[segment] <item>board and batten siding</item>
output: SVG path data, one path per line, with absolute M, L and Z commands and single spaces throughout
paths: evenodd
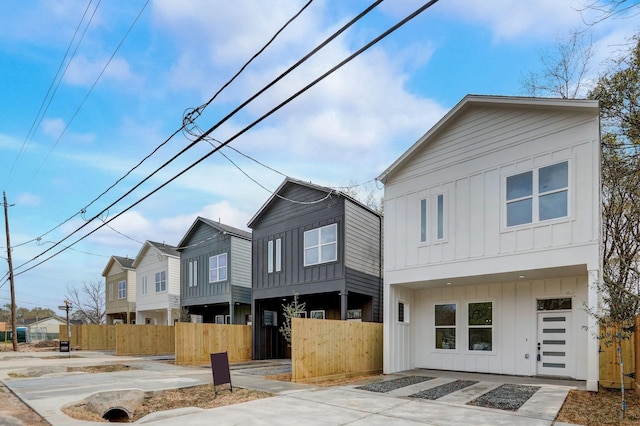
M 442 266 L 429 268 L 430 279 L 451 276 L 452 264 L 462 274 L 484 273 L 487 259 L 494 258 L 493 272 L 511 269 L 530 269 L 544 263 L 545 267 L 561 266 L 565 264 L 587 264 L 597 270 L 598 254 L 591 248 L 598 244 L 599 232 L 597 217 L 599 201 L 599 177 L 593 173 L 599 161 L 599 118 L 593 114 L 552 110 L 512 108 L 484 108 L 467 111 L 433 140 L 417 151 L 406 165 L 393 174 L 385 186 L 385 279 L 393 283 L 417 280 L 420 266 Z M 569 161 L 569 217 L 510 228 L 505 227 L 505 182 L 507 176 L 564 161 Z M 433 221 L 430 225 L 430 241 L 420 244 L 420 199 L 428 198 L 429 217 L 435 217 L 435 196 L 445 194 L 445 239 L 433 242 Z M 527 256 L 513 258 L 523 263 L 504 262 L 501 257 L 527 253 Z M 556 249 L 563 254 L 547 256 L 550 249 Z M 540 253 L 540 262 L 535 262 L 533 253 Z M 468 261 L 467 270 L 462 266 Z
M 582 328 L 587 322 L 587 314 L 583 307 L 587 300 L 587 276 L 537 280 L 455 287 L 444 287 L 414 291 L 413 328 L 415 337 L 415 368 L 479 372 L 497 374 L 531 376 L 536 375 L 537 328 L 536 299 L 567 297 L 572 297 L 572 334 L 569 363 L 574 367 L 572 377 L 583 380 L 587 378 L 587 356 L 576 348 L 585 348 L 589 331 Z M 468 351 L 467 303 L 481 301 L 493 301 L 493 351 Z M 456 326 L 457 346 L 455 350 L 435 349 L 434 305 L 439 303 L 457 303 L 457 319 Z

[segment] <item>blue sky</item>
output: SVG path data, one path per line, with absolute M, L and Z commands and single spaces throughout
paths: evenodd
M 605 59 L 615 54 L 638 29 L 639 17 L 618 17 L 587 27 L 595 18 L 595 11 L 583 10 L 585 1 L 443 0 L 233 142 L 232 147 L 279 172 L 279 174 L 229 149 L 223 150 L 238 167 L 216 153 L 132 209 L 123 211 L 212 149 L 204 140 L 100 216 L 104 219 L 121 216 L 64 252 L 30 270 L 25 270 L 96 228 L 100 221 L 88 222 L 190 142 L 181 132 L 95 203 L 88 205 L 181 126 L 184 111 L 202 105 L 304 5 L 305 1 L 194 1 L 147 0 L 115 1 L 91 3 L 66 62 L 62 61 L 89 1 L 33 1 L 0 3 L 0 187 L 8 197 L 18 307 L 47 307 L 57 310 L 69 287 L 99 279 L 110 255 L 135 257 L 145 239 L 177 244 L 198 215 L 242 228 L 287 175 L 333 187 L 373 180 L 466 94 L 523 95 L 522 77 L 540 67 L 539 56 L 573 28 L 587 31 L 596 49 L 589 77 L 594 78 L 605 66 Z M 369 4 L 363 1 L 314 1 L 243 73 L 208 106 L 195 124 L 205 131 Z M 226 140 L 421 5 L 413 0 L 388 0 L 319 53 L 216 130 L 211 137 Z M 2 237 L 0 273 L 6 278 L 6 243 Z M 9 302 L 9 284 L 0 286 L 0 304 Z M 44 252 L 84 224 L 84 228 L 49 252 Z M 62 80 L 53 80 L 62 62 L 65 70 Z M 53 81 L 56 95 L 44 98 Z M 123 38 L 140 12 L 139 20 Z M 47 113 L 37 115 L 43 103 Z

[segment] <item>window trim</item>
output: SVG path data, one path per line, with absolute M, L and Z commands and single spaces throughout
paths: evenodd
M 436 210 L 435 214 L 436 218 L 435 223 L 435 240 L 439 242 L 446 240 L 446 219 L 447 215 L 446 200 L 445 192 L 436 195 Z
M 187 275 L 188 287 L 197 287 L 198 281 L 198 259 L 189 259 L 187 265 Z
M 113 301 L 114 299 L 114 283 L 112 282 L 110 283 L 109 284 L 109 301 Z
M 118 282 L 118 298 L 119 300 L 126 299 L 127 295 L 127 287 L 126 280 L 122 280 Z
M 503 224 L 504 229 L 510 230 L 519 227 L 524 227 L 542 223 L 547 223 L 555 221 L 560 221 L 569 219 L 572 215 L 571 206 L 572 182 L 572 164 L 570 159 L 568 159 L 538 166 L 527 170 L 511 173 L 504 176 L 503 183 L 502 209 L 504 217 Z M 564 163 L 567 163 L 567 186 L 544 192 L 540 192 L 540 170 L 545 168 L 559 165 Z M 540 220 L 540 197 L 565 192 L 566 192 L 567 201 L 566 208 L 566 215 Z M 512 177 L 525 174 L 532 173 L 532 182 L 531 195 L 514 198 L 510 200 L 507 199 L 507 180 Z M 508 204 L 526 200 L 531 198 L 531 221 L 512 225 L 508 225 Z
M 275 272 L 281 272 L 282 270 L 282 239 L 278 237 L 275 241 Z
M 456 301 L 439 301 L 433 303 L 433 329 L 434 333 L 433 348 L 436 351 L 441 351 L 458 352 L 460 347 L 459 342 L 460 333 L 459 332 L 459 326 L 460 304 Z M 440 305 L 454 305 L 455 309 L 454 324 L 452 325 L 436 325 L 436 320 L 435 316 L 436 306 Z M 454 340 L 455 348 L 437 348 L 436 343 L 437 329 L 454 329 L 454 333 L 455 335 Z
M 228 273 L 228 252 L 224 252 L 216 255 L 209 256 L 209 283 L 223 282 L 229 280 Z M 216 267 L 214 268 L 211 267 L 211 259 L 216 257 Z M 225 261 L 225 266 L 219 266 L 220 264 L 219 259 L 223 257 L 224 255 Z M 217 279 L 212 281 L 212 271 L 216 269 L 216 275 Z M 220 277 L 220 272 L 224 269 L 225 273 L 225 276 L 222 280 Z
M 267 273 L 273 273 L 274 269 L 273 258 L 274 260 L 274 243 L 273 239 L 268 241 L 267 260 Z
M 167 285 L 166 272 L 164 269 L 163 271 L 159 271 L 155 273 L 155 287 L 156 293 L 162 293 L 167 291 Z M 162 288 L 163 286 L 164 284 L 164 289 Z
M 496 334 L 495 332 L 496 304 L 495 300 L 485 299 L 478 300 L 467 300 L 466 303 L 466 324 L 465 322 L 467 344 L 465 348 L 465 351 L 470 354 L 491 354 L 496 353 L 496 344 L 495 340 Z M 472 304 L 477 304 L 480 303 L 491 303 L 491 325 L 469 325 L 469 317 L 470 311 L 469 306 Z M 471 349 L 469 348 L 470 342 L 469 334 L 472 329 L 491 329 L 491 350 Z
M 334 262 L 338 261 L 338 230 L 337 223 L 334 223 L 326 225 L 307 230 L 303 234 L 303 261 L 304 267 L 312 266 Z M 335 228 L 335 240 L 328 243 L 322 243 L 322 229 Z M 335 255 L 332 259 L 322 261 L 322 248 L 327 247 L 332 245 L 336 246 L 334 251 Z M 305 243 L 307 236 L 312 232 L 318 232 L 318 244 L 307 247 Z M 317 260 L 312 263 L 307 261 L 307 250 L 314 249 L 314 248 L 318 250 Z
M 410 305 L 406 300 L 399 299 L 396 303 L 396 310 L 397 308 L 396 317 L 396 323 L 403 325 L 409 325 L 411 322 L 411 312 Z M 401 306 L 402 304 L 402 310 Z
M 429 244 L 429 232 L 428 221 L 429 215 L 428 210 L 429 202 L 428 198 L 420 198 L 419 213 L 419 242 L 422 244 Z
M 143 275 L 141 279 L 142 283 L 141 284 L 141 289 L 142 295 L 146 295 L 148 292 L 148 280 L 147 275 Z

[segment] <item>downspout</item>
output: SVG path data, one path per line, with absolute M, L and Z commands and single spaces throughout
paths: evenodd
M 383 274 L 384 270 L 383 265 L 383 216 L 380 212 L 379 219 L 379 301 L 378 305 L 379 313 L 379 322 L 383 323 Z

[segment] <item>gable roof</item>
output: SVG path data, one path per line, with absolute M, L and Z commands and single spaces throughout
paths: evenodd
M 271 195 L 267 200 L 249 221 L 247 227 L 248 225 L 251 229 L 255 223 L 264 213 L 267 209 L 275 200 L 283 198 L 280 194 L 283 192 L 285 187 L 289 185 L 299 185 L 325 193 L 327 198 L 332 194 L 333 194 L 346 199 L 354 203 L 360 207 L 376 215 L 381 216 L 381 213 L 369 207 L 352 197 L 338 190 L 331 188 L 303 181 L 289 177 L 286 177 L 280 185 Z
M 519 107 L 535 108 L 558 109 L 593 109 L 595 114 L 598 114 L 599 102 L 594 100 L 578 99 L 543 98 L 525 97 L 499 96 L 477 95 L 467 95 L 428 131 L 384 171 L 376 178 L 384 184 L 389 176 L 405 164 L 413 155 L 416 151 L 430 143 L 445 129 L 449 127 L 464 112 L 472 108 L 487 106 L 510 108 Z
M 140 250 L 133 263 L 133 267 L 137 267 L 144 254 L 148 249 L 153 248 L 157 250 L 162 254 L 168 256 L 180 258 L 180 254 L 174 246 L 163 243 L 156 242 L 147 240 L 144 244 Z
M 120 267 L 124 270 L 135 270 L 133 264 L 134 260 L 127 257 L 124 257 L 112 255 L 107 263 L 107 264 L 103 271 L 102 276 L 106 277 L 109 271 L 114 263 L 118 263 Z
M 35 319 L 37 318 L 24 319 L 24 321 L 22 325 L 26 325 L 30 326 L 35 324 L 36 325 L 43 322 L 51 320 L 56 320 L 61 323 L 66 324 L 66 319 L 58 315 L 53 315 L 55 316 L 51 316 L 43 318 Z
M 180 252 L 186 248 L 185 245 L 188 240 L 199 224 L 204 224 L 214 229 L 219 233 L 227 234 L 250 241 L 252 237 L 251 232 L 246 231 L 205 218 L 198 216 L 180 241 L 176 250 Z

